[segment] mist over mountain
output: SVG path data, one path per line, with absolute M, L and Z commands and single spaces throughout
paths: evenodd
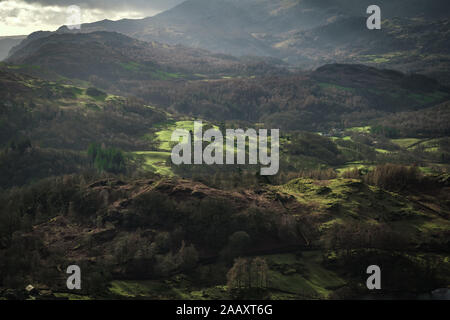
M 154 40 L 166 43 L 180 43 L 188 46 L 204 48 L 214 51 L 236 55 L 273 55 L 284 56 L 277 49 L 283 41 L 289 38 L 291 33 L 307 30 L 322 26 L 351 17 L 366 17 L 366 9 L 372 3 L 368 1 L 339 1 L 321 0 L 317 1 L 307 0 L 300 1 L 296 0 L 275 1 L 265 0 L 247 0 L 243 1 L 229 0 L 189 0 L 177 6 L 153 17 L 138 20 L 104 21 L 82 25 L 82 32 L 88 32 L 102 30 L 120 32 L 144 40 Z M 446 18 L 445 8 L 450 9 L 449 3 L 441 0 L 433 0 L 426 3 L 422 1 L 379 1 L 378 5 L 382 7 L 382 17 L 390 19 L 396 17 L 411 18 L 420 17 L 428 19 L 437 19 Z M 364 21 L 359 25 L 355 25 L 354 29 L 365 29 Z M 345 34 L 338 34 L 337 42 L 340 36 L 345 40 Z
M 214 49 L 233 54 L 249 53 L 256 54 L 258 49 L 267 50 L 266 46 L 286 32 L 305 30 L 329 24 L 343 18 L 354 17 L 366 17 L 366 9 L 373 2 L 367 1 L 340 0 L 336 1 L 326 0 L 287 0 L 281 1 L 259 0 L 188 0 L 177 6 L 153 17 L 138 20 L 104 21 L 82 25 L 82 32 L 89 32 L 95 30 L 104 30 L 120 32 L 145 40 L 155 40 L 167 43 L 182 43 L 186 45 L 201 47 L 215 51 Z M 447 18 L 446 9 L 450 9 L 448 2 L 442 0 L 422 1 L 415 1 L 398 0 L 394 1 L 381 1 L 377 3 L 382 9 L 382 17 L 390 19 L 395 17 L 410 18 L 422 17 L 428 19 L 438 19 Z M 242 40 L 250 41 L 245 49 L 240 47 Z M 365 27 L 364 23 L 361 28 Z
M 0 61 L 1 61 L 7 57 L 11 48 L 21 43 L 21 41 L 25 39 L 27 37 L 25 36 L 12 36 L 10 37 L 0 37 Z

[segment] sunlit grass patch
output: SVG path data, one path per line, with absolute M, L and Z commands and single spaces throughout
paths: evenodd
M 350 162 L 346 164 L 343 166 L 336 168 L 336 171 L 341 174 L 346 171 L 349 171 L 355 169 L 367 169 L 369 170 L 373 168 L 375 166 L 367 164 L 366 164 L 362 161 L 356 161 L 354 162 Z
M 160 124 L 158 129 L 161 129 L 155 132 L 158 141 L 160 142 L 159 149 L 165 151 L 171 151 L 172 149 L 171 143 L 172 145 L 171 139 L 172 135 L 175 130 L 181 130 L 194 131 L 194 120 L 185 120 L 181 121 L 174 121 L 168 122 L 164 124 Z M 203 126 L 207 125 L 211 125 L 210 123 L 203 121 Z M 216 130 L 219 127 L 212 125 Z
M 363 133 L 370 133 L 371 131 L 371 126 L 365 126 L 363 127 L 354 127 L 346 129 L 347 130 L 352 132 Z
M 194 129 L 194 123 L 193 119 L 188 121 L 169 122 L 165 124 L 161 125 L 161 130 L 157 131 L 156 134 L 157 138 L 160 143 L 159 148 L 161 150 L 168 151 L 172 151 L 171 144 L 171 138 L 174 131 L 178 129 L 182 130 L 193 131 Z
M 143 165 L 144 167 L 143 169 L 160 174 L 166 176 L 173 176 L 173 172 L 172 172 L 171 168 L 166 165 L 166 161 L 170 158 L 171 154 L 170 152 L 146 151 L 134 152 L 134 154 L 138 156 L 144 157 L 145 161 Z
M 391 141 L 401 147 L 406 149 L 415 144 L 421 141 L 421 139 L 413 138 L 404 138 L 402 139 L 392 139 Z

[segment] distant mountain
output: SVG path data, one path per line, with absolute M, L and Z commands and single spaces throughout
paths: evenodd
M 373 2 L 366 0 L 286 0 L 282 1 L 264 0 L 188 0 L 177 6 L 153 17 L 138 20 L 104 21 L 82 25 L 82 32 L 89 32 L 102 30 L 120 32 L 142 40 L 156 40 L 164 43 L 179 44 L 207 49 L 213 51 L 236 55 L 272 55 L 280 56 L 277 49 L 280 42 L 290 38 L 291 33 L 307 30 L 333 23 L 343 18 L 356 17 L 366 17 L 366 9 Z M 407 18 L 420 17 L 428 19 L 438 19 L 447 18 L 446 12 L 450 11 L 450 4 L 444 0 L 421 1 L 417 0 L 400 0 L 392 1 L 384 0 L 377 3 L 382 9 L 383 18 L 391 18 L 398 17 Z M 365 20 L 359 25 L 354 25 L 355 30 L 365 29 Z M 338 34 L 337 40 L 346 34 Z
M 82 25 L 82 32 L 87 32 L 103 30 L 120 32 L 142 40 L 155 40 L 165 43 L 186 45 L 192 47 L 204 48 L 212 51 L 236 55 L 271 55 L 275 53 L 269 42 L 260 38 L 266 36 L 270 38 L 282 32 L 300 28 L 308 28 L 312 26 L 317 26 L 326 21 L 327 14 L 322 11 L 305 11 L 293 1 L 247 0 L 243 1 L 223 0 L 189 0 L 173 8 L 153 17 L 137 20 L 122 20 L 117 22 L 105 21 Z
M 188 0 L 173 8 L 152 17 L 137 20 L 125 19 L 117 21 L 106 20 L 82 25 L 81 30 L 70 30 L 64 26 L 55 33 L 87 33 L 101 31 L 118 32 L 143 41 L 164 43 L 204 49 L 214 52 L 242 56 L 258 56 L 273 57 L 303 68 L 312 69 L 328 63 L 355 63 L 399 70 L 403 72 L 418 72 L 430 75 L 450 84 L 450 45 L 449 20 L 446 13 L 450 11 L 450 2 L 443 0 L 420 1 L 416 0 L 377 1 L 381 8 L 383 21 L 382 30 L 367 30 L 366 25 L 366 8 L 373 2 L 368 0 L 285 0 L 281 1 L 265 0 Z M 37 33 L 12 50 L 12 55 L 32 40 L 49 34 Z
M 152 42 L 143 42 L 115 32 L 95 32 L 86 34 L 72 34 L 58 33 L 47 36 L 43 33 L 32 35 L 19 46 L 13 50 L 9 58 L 5 62 L 23 66 L 30 73 L 44 78 L 57 79 L 61 77 L 84 80 L 93 82 L 105 89 L 110 89 L 111 85 L 121 87 L 119 82 L 129 82 L 123 87 L 126 92 L 130 81 L 142 81 L 192 79 L 202 79 L 206 77 L 220 77 L 226 75 L 254 74 L 283 72 L 283 63 L 270 59 L 240 59 L 230 56 L 215 54 L 205 50 L 188 48 L 180 45 L 174 46 Z
M 38 34 L 29 37 L 6 61 L 18 70 L 48 79 L 78 79 L 85 82 L 84 86 L 92 85 L 113 93 L 142 98 L 147 103 L 165 108 L 175 113 L 197 116 L 212 120 L 239 120 L 265 123 L 279 128 L 315 130 L 338 126 L 340 122 L 350 118 L 357 124 L 394 112 L 412 111 L 429 107 L 449 99 L 449 89 L 430 77 L 356 64 L 362 57 L 374 59 L 376 65 L 379 59 L 398 59 L 398 56 L 385 54 L 386 47 L 395 42 L 410 54 L 405 59 L 417 64 L 412 55 L 422 55 L 424 51 L 413 51 L 416 41 L 413 23 L 409 35 L 413 40 L 394 32 L 387 32 L 383 38 L 375 34 L 365 39 L 376 45 L 382 58 L 368 54 L 363 44 L 364 33 L 371 34 L 368 30 L 350 34 L 346 48 L 355 54 L 348 57 L 339 52 L 335 54 L 345 59 L 354 59 L 351 64 L 328 64 L 310 72 L 289 71 L 277 60 L 266 58 L 235 57 L 183 46 L 140 41 L 119 33 L 99 31 L 90 33 L 58 33 L 42 37 Z M 312 60 L 333 47 L 338 51 L 342 48 L 333 39 L 333 32 L 344 32 L 331 24 L 293 35 L 301 44 L 308 39 L 316 41 L 315 48 L 302 52 Z M 434 37 L 433 43 L 423 45 L 431 48 L 436 47 L 435 51 L 447 50 L 433 30 L 420 30 Z M 349 32 L 359 18 L 346 18 L 344 24 Z M 334 59 L 331 55 L 316 59 L 316 63 L 321 64 Z M 432 60 L 422 59 L 428 64 Z M 435 53 L 430 49 L 430 57 Z
M 9 36 L 5 37 L 0 37 L 0 61 L 5 60 L 3 59 L 7 58 L 8 54 L 13 47 L 17 45 L 23 40 L 27 37 L 25 36 Z
M 401 52 L 416 49 L 429 50 L 428 44 L 432 53 L 447 54 L 450 46 L 447 14 L 450 10 L 450 2 L 443 0 L 398 0 L 392 1 L 384 0 L 377 3 L 382 9 L 383 26 L 382 31 L 369 31 L 366 27 L 366 9 L 372 2 L 368 0 L 277 0 L 188 0 L 177 6 L 152 17 L 141 19 L 125 19 L 117 21 L 105 20 L 93 23 L 83 24 L 80 31 L 61 27 L 56 33 L 108 31 L 121 33 L 145 41 L 156 41 L 169 44 L 180 44 L 190 47 L 206 49 L 214 52 L 237 55 L 270 56 L 283 59 L 292 63 L 313 68 L 322 63 L 343 62 L 344 58 L 349 56 L 361 63 L 371 63 L 365 57 L 359 58 L 360 51 L 367 55 Z M 34 34 L 17 48 L 12 49 L 12 54 L 30 41 L 49 34 L 40 32 Z M 378 61 L 384 64 L 385 58 Z
M 450 71 L 450 19 L 431 21 L 420 18 L 411 19 L 399 18 L 387 19 L 383 21 L 382 29 L 374 31 L 358 27 L 365 23 L 365 18 L 359 17 L 350 17 L 322 26 L 308 30 L 300 31 L 291 34 L 284 42 L 280 42 L 277 46 L 287 61 L 307 67 L 319 66 L 328 63 L 361 63 L 379 67 L 394 69 L 406 72 L 419 72 L 436 77 L 449 83 L 448 71 Z
M 295 130 L 305 128 L 309 130 L 324 129 L 338 126 L 343 120 L 351 118 L 356 125 L 393 112 L 411 111 L 426 108 L 449 99 L 450 90 L 437 81 L 423 75 L 409 74 L 357 64 L 328 64 L 310 72 L 289 71 L 275 59 L 240 58 L 182 46 L 140 41 L 119 33 L 98 31 L 93 33 L 67 34 L 63 33 L 29 39 L 8 58 L 6 63 L 21 67 L 16 70 L 55 80 L 66 79 L 78 79 L 112 93 L 139 97 L 149 104 L 165 108 L 174 113 L 198 116 L 211 120 L 240 120 L 252 122 L 263 122 L 271 126 Z M 297 35 L 302 37 L 323 36 L 332 41 L 330 26 L 325 26 Z M 370 41 L 379 44 L 379 53 L 383 54 L 384 47 L 395 41 L 397 34 L 388 34 L 391 38 L 380 39 L 376 34 Z M 352 49 L 362 57 L 371 57 L 355 39 Z M 321 42 L 309 54 L 328 50 L 327 42 Z M 409 39 L 398 39 L 405 50 L 412 52 Z M 357 20 L 349 17 L 346 21 L 349 30 Z M 440 39 L 436 38 L 432 45 L 439 46 Z M 327 62 L 327 57 L 318 62 Z

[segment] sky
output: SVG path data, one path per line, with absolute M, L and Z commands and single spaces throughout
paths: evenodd
M 105 19 L 116 20 L 124 18 L 129 18 L 133 19 L 151 16 L 170 8 L 184 1 L 182 0 L 129 0 L 125 1 L 111 0 L 83 0 L 79 1 L 75 0 L 0 0 L 0 36 L 27 35 L 35 31 L 53 31 L 64 25 L 72 23 L 74 15 L 72 6 L 77 6 L 80 10 L 80 17 L 81 23 L 86 23 L 93 22 Z

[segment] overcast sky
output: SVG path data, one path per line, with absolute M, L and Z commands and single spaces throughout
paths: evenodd
M 40 30 L 46 30 L 53 31 L 60 27 L 68 23 L 68 6 L 75 5 L 81 8 L 81 19 L 82 23 L 92 22 L 105 19 L 116 20 L 124 18 L 141 18 L 154 15 L 184 1 L 185 0 L 129 0 L 125 1 L 113 0 L 83 0 L 79 1 L 75 0 L 0 0 L 0 36 L 17 35 L 26 35 L 32 32 Z

